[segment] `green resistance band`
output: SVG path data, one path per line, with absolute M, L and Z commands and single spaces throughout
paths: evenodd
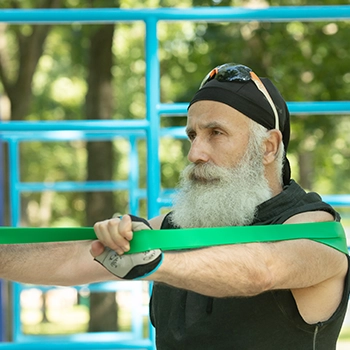
M 320 222 L 316 223 L 307 223 L 276 225 L 250 226 L 241 226 L 214 228 L 176 229 L 162 230 L 142 230 L 134 233 L 134 237 L 130 244 L 131 247 L 129 253 L 136 253 L 158 248 L 164 250 L 177 250 L 199 248 L 218 245 L 237 244 L 260 242 L 272 242 L 284 240 L 306 239 L 310 239 L 329 246 L 342 252 L 348 255 L 346 236 L 342 225 L 338 222 Z M 15 244 L 38 243 L 64 241 L 93 240 L 97 238 L 92 227 L 54 228 L 24 228 L 0 227 L 0 244 Z

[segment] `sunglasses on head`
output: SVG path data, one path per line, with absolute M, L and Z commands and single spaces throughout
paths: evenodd
M 200 89 L 201 88 L 212 79 L 215 79 L 221 82 L 245 82 L 251 80 L 255 84 L 258 89 L 265 97 L 269 103 L 271 107 L 274 114 L 275 120 L 275 129 L 279 129 L 279 119 L 277 111 L 275 106 L 269 93 L 264 85 L 260 79 L 249 67 L 239 64 L 232 63 L 228 63 L 216 67 L 209 72 L 200 85 Z

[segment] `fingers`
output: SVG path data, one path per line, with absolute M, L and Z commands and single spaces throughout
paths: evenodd
M 94 258 L 103 253 L 105 246 L 99 241 L 93 241 L 91 244 L 90 253 Z
M 117 252 L 117 254 L 121 255 L 129 250 L 130 246 L 129 241 L 133 238 L 132 225 L 131 219 L 128 215 L 124 215 L 122 219 L 116 218 L 111 219 L 98 222 L 94 225 L 94 229 L 97 236 L 100 242 L 105 246 L 107 246 Z

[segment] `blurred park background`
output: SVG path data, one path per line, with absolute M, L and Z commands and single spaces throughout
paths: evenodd
M 2 121 L 35 121 L 133 119 L 145 119 L 145 23 L 141 22 L 87 25 L 77 23 L 61 25 L 0 24 L 0 116 Z M 350 21 L 269 23 L 265 22 L 217 23 L 180 21 L 159 23 L 158 30 L 161 79 L 161 101 L 165 103 L 189 101 L 206 73 L 216 65 L 227 62 L 242 63 L 251 67 L 261 77 L 269 77 L 280 90 L 286 101 L 349 101 L 350 91 L 350 52 L 349 47 Z M 292 168 L 292 177 L 308 190 L 318 192 L 322 195 L 350 193 L 350 115 L 291 115 L 292 133 L 288 153 Z M 45 291 L 32 287 L 21 294 L 23 331 L 27 334 L 58 334 L 121 330 L 130 328 L 127 293 L 92 293 L 87 289 L 78 291 L 72 288 Z M 79 181 L 125 179 L 129 171 L 128 143 L 119 139 L 108 141 L 24 142 L 20 147 L 21 180 L 31 182 Z M 24 193 L 21 198 L 21 225 L 32 227 L 65 226 L 92 226 L 96 221 L 129 211 L 127 191 L 61 192 L 45 191 L 40 193 Z M 247 7 L 322 5 L 347 5 L 349 1 L 321 0 L 315 1 L 293 0 L 280 1 L 268 0 L 83 0 L 1 0 L 0 11 L 9 8 L 172 8 L 236 6 Z M 165 189 L 176 186 L 180 172 L 187 163 L 188 142 L 182 139 L 162 138 L 159 151 L 161 162 L 161 187 Z M 145 142 L 141 140 L 137 144 L 140 157 L 140 187 L 145 188 L 147 175 Z M 161 118 L 162 127 L 185 126 L 185 115 Z M 346 228 L 350 226 L 350 209 L 339 207 Z M 348 316 L 340 340 L 350 340 L 350 321 Z M 141 201 L 139 214 L 147 217 L 147 202 Z M 9 225 L 9 208 L 4 206 L 4 225 Z M 6 204 L 8 179 L 5 175 L 3 188 Z M 144 305 L 148 303 L 148 286 L 144 285 Z M 3 165 L 5 174 L 8 166 L 6 151 Z

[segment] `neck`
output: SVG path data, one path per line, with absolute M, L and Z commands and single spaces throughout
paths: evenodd
M 282 192 L 283 188 L 282 180 L 281 180 L 279 175 L 277 173 L 275 168 L 274 167 L 272 168 L 266 167 L 265 170 L 265 175 L 268 182 L 269 186 L 271 190 L 272 195 L 275 196 Z

